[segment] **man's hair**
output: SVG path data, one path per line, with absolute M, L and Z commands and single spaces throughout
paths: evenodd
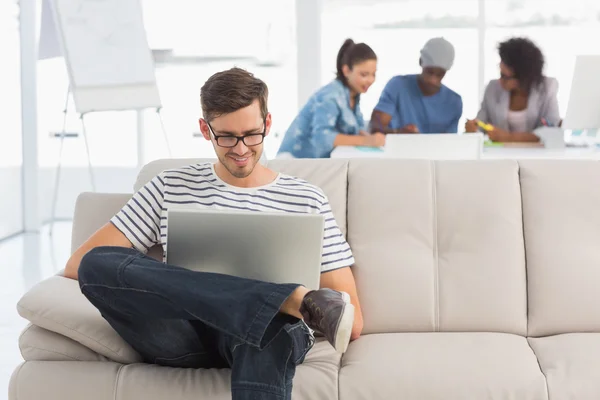
M 267 103 L 268 99 L 268 89 L 265 83 L 249 72 L 240 68 L 231 68 L 231 69 L 219 72 L 211 76 L 202 87 L 200 93 L 202 111 L 204 119 L 210 121 L 222 115 L 228 114 L 251 105 L 257 98 L 259 101 L 262 118 L 265 119 L 268 113 Z
M 527 90 L 542 85 L 544 81 L 543 69 L 544 67 L 544 57 L 540 49 L 530 40 L 526 38 L 512 38 L 499 44 L 498 48 L 501 61 L 506 65 L 514 70 L 515 76 L 521 84 Z

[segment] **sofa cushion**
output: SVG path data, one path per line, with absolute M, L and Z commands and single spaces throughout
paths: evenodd
M 155 400 L 171 398 L 182 400 L 226 400 L 231 398 L 230 378 L 231 374 L 229 369 L 218 369 L 203 370 L 166 368 L 142 364 L 126 366 L 122 371 L 120 381 L 116 394 L 116 400 L 140 399 Z M 327 342 L 319 341 L 307 356 L 304 363 L 297 368 L 292 396 L 293 400 L 332 399 L 338 398 L 338 377 L 340 357 Z
M 529 342 L 537 357 L 541 368 L 547 380 L 549 397 L 553 399 L 568 400 L 591 399 L 600 399 L 600 333 L 573 333 L 541 338 L 530 338 Z
M 474 399 L 507 400 L 511 399 L 528 400 L 548 399 L 545 379 L 534 355 L 525 338 L 516 335 L 495 333 L 444 333 L 407 333 L 367 335 L 352 343 L 343 358 L 339 380 L 341 400 L 397 399 L 457 400 Z
M 520 170 L 524 216 L 524 227 L 527 261 L 529 307 L 528 336 L 544 336 L 575 332 L 600 332 L 600 291 L 597 286 L 600 281 L 600 248 L 597 243 L 600 235 L 600 164 L 596 161 L 529 161 L 520 163 Z
M 112 360 L 122 363 L 133 363 L 141 361 L 141 356 L 123 340 L 100 314 L 98 310 L 81 294 L 77 281 L 58 276 L 54 276 L 36 285 L 22 297 L 17 306 L 18 311 L 21 316 L 37 326 L 70 338 L 95 352 Z
M 61 361 L 26 361 L 18 367 L 12 375 L 9 387 L 9 400 L 61 400 L 70 399 L 107 400 L 114 400 L 115 387 L 122 365 L 112 362 L 83 362 Z
M 363 310 L 366 333 L 421 331 L 495 331 L 525 335 L 527 327 L 526 277 L 518 169 L 515 161 L 473 162 L 443 162 L 392 160 L 352 160 L 349 165 L 348 184 L 348 238 L 356 259 L 355 273 Z
M 230 399 L 230 369 L 190 369 L 170 368 L 144 364 L 136 364 L 124 366 L 111 362 L 29 362 L 23 364 L 13 375 L 9 391 L 9 400 L 50 400 L 79 399 L 102 400 L 126 400 L 137 399 L 154 400 L 175 399 L 179 400 Z M 304 363 L 297 368 L 292 396 L 293 400 L 332 399 L 338 398 L 338 377 L 340 357 L 327 342 L 319 341 L 307 356 Z
M 29 361 L 108 361 L 107 358 L 93 351 L 87 347 L 65 336 L 42 328 L 30 323 L 19 337 L 19 345 L 23 359 Z
M 436 329 L 436 279 L 433 252 L 435 238 L 432 185 L 433 165 L 425 161 L 371 160 L 350 160 L 348 176 L 348 240 L 357 261 L 353 269 L 364 318 L 364 333 L 415 331 L 432 331 Z M 384 175 L 386 183 L 382 185 Z
M 82 244 L 97 230 L 108 222 L 126 203 L 131 198 L 131 194 L 86 193 L 82 193 L 77 197 L 74 214 L 71 239 L 71 248 L 73 252 Z

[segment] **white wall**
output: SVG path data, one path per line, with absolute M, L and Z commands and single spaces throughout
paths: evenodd
M 21 166 L 15 167 L 0 167 L 0 239 L 22 231 L 22 206 L 21 208 L 22 194 L 21 187 L 22 177 Z

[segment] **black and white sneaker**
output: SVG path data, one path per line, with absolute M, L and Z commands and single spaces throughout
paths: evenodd
M 354 319 L 354 307 L 350 301 L 350 296 L 344 292 L 340 292 L 330 289 L 321 289 L 310 291 L 304 298 L 300 310 L 306 324 L 312 329 L 324 335 L 332 346 L 340 353 L 344 353 L 347 349 L 350 340 Z

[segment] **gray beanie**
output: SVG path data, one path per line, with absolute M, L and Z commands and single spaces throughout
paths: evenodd
M 421 67 L 436 67 L 448 70 L 452 67 L 455 55 L 454 48 L 452 44 L 442 37 L 438 37 L 429 40 L 425 45 L 421 51 Z

